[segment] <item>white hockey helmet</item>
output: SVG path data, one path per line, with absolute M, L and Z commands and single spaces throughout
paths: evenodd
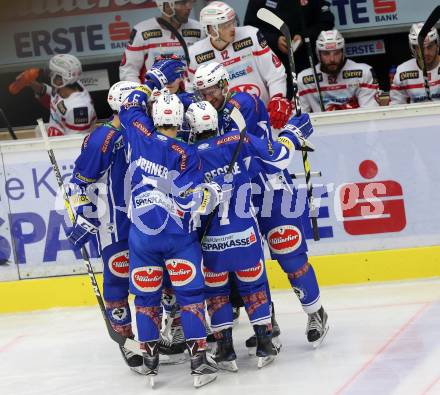
M 155 126 L 172 126 L 181 127 L 183 122 L 184 112 L 184 108 L 182 103 L 176 94 L 161 94 L 156 100 L 153 104 L 152 109 L 152 115 L 153 121 Z
M 139 84 L 131 81 L 120 81 L 116 83 L 109 89 L 108 94 L 107 101 L 109 105 L 114 112 L 119 112 L 120 108 L 123 103 L 127 98 L 131 92 L 139 86 Z
M 217 62 L 211 62 L 209 63 L 200 65 L 196 70 L 193 82 L 194 89 L 197 90 L 204 89 L 218 84 L 222 89 L 228 83 L 229 79 L 229 75 L 227 71 L 223 65 Z
M 161 13 L 165 14 L 166 16 L 171 17 L 175 15 L 174 7 L 177 0 L 155 0 L 156 6 L 160 9 Z M 165 13 L 164 8 L 164 4 L 167 3 L 168 3 L 172 11 L 172 14 L 169 14 Z
M 415 23 L 411 26 L 409 34 L 409 44 L 412 54 L 416 57 L 417 55 L 418 37 L 422 28 L 425 23 L 421 22 L 419 23 Z M 425 45 L 435 41 L 439 46 L 440 44 L 439 35 L 437 30 L 434 26 L 428 33 L 425 39 L 424 44 Z
M 316 41 L 316 53 L 319 60 L 319 51 L 329 51 L 342 49 L 343 50 L 345 46 L 345 40 L 341 34 L 338 30 L 334 29 L 335 30 L 321 31 Z
M 216 131 L 218 128 L 218 114 L 215 108 L 207 101 L 193 102 L 188 108 L 186 112 L 185 117 L 188 123 L 191 128 L 191 133 L 197 135 L 209 131 Z
M 51 76 L 51 85 L 55 87 L 60 88 L 77 82 L 80 78 L 82 71 L 82 67 L 80 62 L 78 58 L 72 55 L 68 54 L 59 54 L 52 57 L 49 62 L 49 67 Z M 54 83 L 57 76 L 61 77 L 62 84 Z
M 233 8 L 227 4 L 223 2 L 219 1 L 213 1 L 203 8 L 200 12 L 200 22 L 204 29 L 206 34 L 211 37 L 211 35 L 208 31 L 208 26 L 212 26 L 213 30 L 217 33 L 212 38 L 218 38 L 218 25 L 228 22 L 232 20 L 236 20 L 236 14 Z

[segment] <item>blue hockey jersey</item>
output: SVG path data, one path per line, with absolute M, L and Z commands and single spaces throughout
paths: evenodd
M 79 157 L 75 160 L 75 165 L 70 182 L 79 188 L 69 188 L 76 194 L 71 198 L 78 213 L 87 217 L 89 212 L 99 213 L 99 228 L 98 239 L 100 250 L 120 240 L 127 240 L 130 222 L 127 216 L 124 198 L 124 176 L 128 166 L 126 160 L 124 152 L 124 141 L 121 132 L 109 123 L 105 123 L 97 128 L 84 139 Z
M 131 188 L 131 197 L 130 217 L 133 224 L 146 234 L 153 235 L 160 233 L 179 234 L 190 232 L 190 212 L 194 204 L 192 193 L 203 180 L 200 161 L 195 148 L 177 139 L 165 136 L 155 130 L 152 119 L 145 113 L 144 106 L 150 96 L 142 90 L 136 90 L 129 95 L 126 105 L 121 107 L 119 116 L 124 129 L 124 137 L 127 143 L 126 149 L 129 163 L 129 177 Z

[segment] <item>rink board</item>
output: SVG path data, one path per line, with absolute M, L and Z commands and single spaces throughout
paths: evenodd
M 426 247 L 420 248 L 381 251 L 347 254 L 341 254 L 330 256 L 316 256 L 310 258 L 321 286 L 361 283 L 436 277 L 440 277 L 440 247 Z M 98 304 L 87 275 L 80 276 L 67 276 L 45 279 L 35 279 L 20 281 L 0 282 L 0 313 L 20 312 L 60 307 L 85 306 Z M 266 266 L 270 283 L 272 289 L 291 289 L 285 275 L 276 261 L 267 261 Z M 102 275 L 98 274 L 97 278 L 102 291 Z
M 312 170 L 322 170 L 322 178 L 313 178 L 315 198 L 320 202 L 318 222 L 321 241 L 313 242 L 310 221 L 302 217 L 312 262 L 316 268 L 321 284 L 326 285 L 439 276 L 439 265 L 436 259 L 440 242 L 440 158 L 438 154 L 438 144 L 440 132 L 440 104 L 435 103 L 357 111 L 346 111 L 313 115 L 312 120 L 316 130 L 311 139 L 316 147 L 316 153 L 309 156 Z M 38 292 L 39 284 L 44 284 L 43 290 L 58 286 L 62 289 L 72 289 L 72 294 L 78 293 L 78 284 L 87 284 L 87 278 L 71 276 L 86 273 L 79 252 L 73 250 L 64 233 L 67 220 L 63 212 L 63 204 L 56 195 L 57 187 L 42 140 L 23 141 L 0 144 L 0 185 L 5 185 L 0 191 L 0 293 L 30 287 L 28 303 L 35 303 L 34 308 L 93 303 L 93 297 L 81 294 L 81 298 L 53 304 L 44 302 L 45 292 Z M 79 136 L 53 139 L 54 150 L 64 177 L 69 177 L 82 140 Z M 268 269 L 273 287 L 288 286 L 276 265 L 268 264 Z M 90 253 L 95 270 L 99 272 L 103 266 L 93 245 Z M 303 171 L 301 160 L 298 155 L 290 169 L 291 173 Z M 298 202 L 305 201 L 305 188 L 298 179 Z M 2 309 L 20 310 L 24 308 L 12 302 Z M 1 300 L 20 300 L 21 298 L 5 297 Z M 30 280 L 50 277 L 54 280 Z

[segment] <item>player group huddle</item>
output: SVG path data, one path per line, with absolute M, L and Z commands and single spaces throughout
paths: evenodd
M 158 374 L 159 363 L 181 363 L 188 352 L 195 387 L 199 387 L 215 380 L 218 369 L 238 371 L 232 337 L 234 317 L 243 305 L 255 333 L 245 343 L 255 351 L 260 368 L 273 361 L 281 350 L 280 329 L 276 322 L 266 273 L 263 240 L 267 243 L 272 258 L 280 264 L 308 317 L 306 333 L 309 342 L 318 347 L 328 331 L 327 314 L 321 305 L 319 288 L 313 268 L 308 260 L 306 239 L 300 217 L 284 217 L 281 207 L 286 200 L 294 210 L 297 191 L 286 169 L 296 152 L 311 146 L 307 140 L 313 131 L 308 115 L 292 116 L 292 103 L 286 98 L 285 69 L 257 29 L 249 26 L 236 27 L 235 11 L 223 2 L 214 1 L 201 10 L 200 23 L 187 19 L 194 1 L 156 1 L 166 21 L 174 23 L 189 46 L 189 65 L 183 63 L 183 49 L 171 31 L 165 29 L 159 19 L 151 19 L 135 26 L 120 69 L 122 80 L 110 88 L 107 99 L 114 115 L 85 137 L 69 186 L 70 199 L 76 211 L 76 221 L 66 234 L 77 248 L 96 236 L 104 266 L 103 290 L 107 317 L 115 331 L 127 338 L 134 338 L 128 294 L 134 295 L 137 335 L 143 353 L 139 355 L 121 347 L 122 354 L 129 367 L 152 378 Z M 29 77 L 29 83 L 40 96 L 51 93 L 51 119 L 49 129 L 51 136 L 91 129 L 95 117 L 90 98 L 79 81 L 81 65 L 73 55 L 55 55 L 50 62 L 52 90 Z M 357 106 L 374 101 L 374 94 L 359 94 L 359 90 L 375 91 L 375 85 L 363 79 L 370 71 L 344 60 L 343 76 L 360 79 L 346 103 L 332 103 L 346 108 L 355 95 Z M 337 31 L 321 33 L 317 47 L 318 55 L 343 50 L 343 40 Z M 298 79 L 300 87 L 312 82 L 306 71 Z M 216 343 L 211 355 L 208 351 L 207 333 Z M 306 110 L 315 110 L 316 104 L 310 103 Z

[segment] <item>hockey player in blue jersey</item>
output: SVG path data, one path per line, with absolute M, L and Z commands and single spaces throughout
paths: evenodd
M 125 213 L 117 208 L 124 206 L 123 192 L 125 172 L 128 166 L 126 162 L 124 151 L 124 143 L 120 129 L 120 123 L 117 113 L 123 101 L 138 84 L 123 81 L 117 83 L 110 88 L 108 95 L 108 103 L 114 112 L 114 116 L 85 137 L 79 156 L 76 160 L 70 184 L 71 199 L 75 207 L 77 215 L 75 224 L 68 234 L 69 239 L 76 247 L 81 247 L 92 237 L 96 235 L 99 249 L 103 262 L 103 291 L 107 317 L 110 321 L 113 328 L 124 337 L 134 338 L 132 329 L 131 314 L 128 302 L 129 271 L 128 235 L 130 222 Z M 120 347 L 123 356 L 128 365 L 135 370 L 142 373 L 142 357 Z
M 328 331 L 327 314 L 321 305 L 319 288 L 314 270 L 308 260 L 306 240 L 300 217 L 292 218 L 282 215 L 282 208 L 283 200 L 289 202 L 287 209 L 291 212 L 295 212 L 295 206 L 297 191 L 287 171 L 268 177 L 264 176 L 253 179 L 259 190 L 253 197 L 253 203 L 258 209 L 258 221 L 262 232 L 266 239 L 273 259 L 278 261 L 283 270 L 286 274 L 293 289 L 297 295 L 308 318 L 306 332 L 308 341 L 316 347 L 320 344 Z M 244 116 L 248 133 L 258 137 L 272 139 L 269 118 L 266 108 L 258 97 L 242 92 L 230 92 L 228 86 L 228 73 L 222 65 L 214 62 L 200 66 L 196 71 L 194 78 L 194 87 L 204 99 L 210 102 L 219 113 L 219 121 L 221 132 L 226 133 L 236 126 L 231 120 L 229 115 L 233 107 L 237 107 Z M 303 113 L 301 120 L 290 120 L 285 128 L 298 134 L 299 138 L 295 148 L 301 150 L 300 139 L 307 138 L 313 131 L 308 115 Z M 257 340 L 253 337 L 247 341 L 247 347 L 254 347 Z M 273 201 L 267 206 L 267 197 Z
M 228 200 L 220 206 L 219 211 L 210 224 L 203 220 L 201 226 L 203 255 L 204 259 L 207 308 L 211 319 L 211 328 L 217 341 L 215 358 L 220 367 L 232 371 L 237 371 L 236 358 L 232 340 L 232 327 L 233 323 L 232 308 L 229 298 L 230 292 L 229 277 L 233 278 L 244 301 L 246 310 L 256 335 L 257 345 L 258 367 L 262 367 L 273 360 L 280 348 L 272 343 L 272 335 L 270 303 L 267 293 L 268 286 L 264 263 L 264 256 L 257 222 L 251 199 L 251 180 L 261 172 L 273 174 L 287 167 L 293 156 L 296 136 L 287 130 L 276 142 L 249 135 L 245 136 L 240 147 L 240 132 L 236 130 L 220 136 L 218 134 L 218 121 L 217 112 L 209 102 L 203 101 L 189 105 L 186 115 L 201 159 L 206 181 L 226 173 L 228 168 L 233 165 L 233 171 L 234 187 Z M 229 163 L 237 149 L 240 149 L 235 164 Z
M 120 117 L 125 130 L 124 136 L 127 143 L 127 152 L 130 163 L 128 173 L 131 189 L 130 217 L 132 222 L 129 235 L 130 259 L 130 292 L 135 295 L 136 314 L 139 340 L 145 344 L 144 362 L 148 369 L 147 375 L 154 376 L 158 371 L 158 345 L 161 316 L 160 302 L 164 271 L 168 272 L 181 312 L 181 319 L 191 361 L 191 373 L 194 377 L 194 386 L 198 387 L 215 380 L 217 373 L 217 365 L 206 353 L 206 335 L 204 311 L 204 280 L 201 268 L 202 256 L 197 234 L 190 230 L 190 209 L 216 205 L 221 198 L 218 185 L 210 184 L 198 185 L 203 179 L 200 169 L 200 161 L 194 148 L 175 138 L 183 120 L 183 106 L 176 95 L 161 94 L 153 104 L 151 119 L 145 112 L 146 105 L 151 95 L 151 88 L 141 87 L 132 93 L 121 108 Z M 199 201 L 192 198 L 201 193 Z

